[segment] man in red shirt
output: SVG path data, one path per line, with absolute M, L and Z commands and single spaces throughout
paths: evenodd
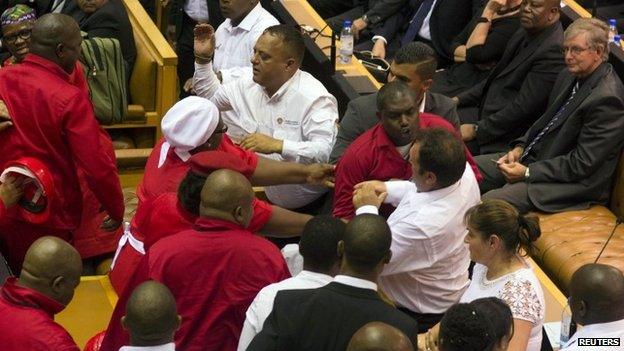
M 448 130 L 460 138 L 458 133 L 451 123 L 440 117 L 426 113 L 419 113 L 414 92 L 406 83 L 396 80 L 383 86 L 379 92 L 377 102 L 378 114 L 380 122 L 356 139 L 347 149 L 337 165 L 333 207 L 333 216 L 349 220 L 355 216 L 355 210 L 352 202 L 354 185 L 369 180 L 411 179 L 412 169 L 409 160 L 409 153 L 415 134 L 420 128 L 440 128 Z M 465 152 L 468 160 L 479 181 L 481 176 L 469 151 L 465 147 Z M 381 208 L 380 213 L 387 217 L 394 209 L 388 205 Z
M 54 315 L 63 310 L 73 297 L 75 288 L 79 285 L 82 266 L 80 255 L 72 246 L 60 239 L 47 236 L 39 239 L 34 242 L 27 252 L 19 279 L 12 277 L 8 279 L 0 291 L 0 350 L 59 351 L 78 351 L 79 349 L 70 335 L 58 324 L 54 320 Z
M 9 224 L 0 227 L 0 239 L 13 269 L 17 271 L 22 261 L 26 250 L 32 242 L 43 235 L 53 235 L 71 241 L 73 232 L 79 225 L 82 211 L 82 195 L 79 187 L 78 168 L 82 171 L 90 188 L 96 196 L 110 217 L 111 229 L 116 228 L 123 218 L 124 202 L 114 160 L 110 156 L 112 151 L 103 146 L 99 127 L 94 116 L 91 103 L 83 90 L 72 83 L 71 76 L 80 52 L 81 35 L 77 24 L 68 16 L 57 14 L 49 14 L 40 18 L 34 25 L 31 36 L 30 52 L 20 64 L 0 69 L 0 99 L 5 103 L 13 126 L 0 132 L 0 169 L 9 161 L 24 156 L 29 156 L 42 160 L 51 171 L 58 197 L 50 205 L 51 215 L 49 220 L 39 226 L 26 222 L 9 210 L 7 215 L 12 219 Z
M 233 155 L 219 151 L 208 151 L 195 154 L 189 159 L 190 170 L 180 184 L 177 194 L 172 192 L 159 195 L 156 199 L 144 204 L 138 208 L 128 232 L 122 238 L 124 244 L 116 256 L 113 266 L 109 275 L 111 282 L 116 291 L 121 294 L 144 253 L 160 239 L 192 228 L 199 215 L 200 193 L 208 175 L 219 169 L 229 169 L 240 173 L 249 179 L 254 170 L 241 159 Z M 272 236 L 287 237 L 300 235 L 306 223 L 311 219 L 311 215 L 301 214 L 272 205 L 255 197 L 252 204 L 254 211 L 253 216 L 247 229 L 255 233 L 262 232 Z
M 148 279 L 159 281 L 170 289 L 176 300 L 178 311 L 182 318 L 182 325 L 175 337 L 177 349 L 189 351 L 200 350 L 216 350 L 221 351 L 236 350 L 246 311 L 258 291 L 265 286 L 289 277 L 288 268 L 279 250 L 271 243 L 246 229 L 252 218 L 254 193 L 248 180 L 242 174 L 229 170 L 218 170 L 208 176 L 201 192 L 200 216 L 192 229 L 160 240 L 149 249 L 117 304 L 102 345 L 102 350 L 115 350 L 127 343 L 128 335 L 122 330 L 119 320 L 123 313 L 127 298 L 135 286 Z

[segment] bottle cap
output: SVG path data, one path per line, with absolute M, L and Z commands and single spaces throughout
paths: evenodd
M 615 35 L 614 38 L 614 42 L 619 43 L 621 40 L 621 35 Z
M 609 19 L 609 24 L 611 25 L 615 25 L 617 24 L 616 19 Z
M 343 28 L 345 27 L 349 27 L 349 29 L 352 25 L 352 21 L 350 20 L 345 20 L 343 23 Z

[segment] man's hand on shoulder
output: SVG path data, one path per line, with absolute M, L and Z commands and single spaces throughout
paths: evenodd
M 16 204 L 21 198 L 23 194 L 22 181 L 14 178 L 10 176 L 7 176 L 4 183 L 0 183 L 0 199 L 6 208 L 10 207 Z
M 335 176 L 334 178 L 335 165 L 320 163 L 305 165 L 308 172 L 307 178 L 306 179 L 308 184 L 321 185 L 326 187 L 333 188 L 334 186 Z
M 376 206 L 374 207 L 379 208 L 384 201 L 387 196 L 387 189 L 384 182 L 378 181 L 367 181 L 358 184 L 354 187 L 353 200 L 354 207 L 357 209 L 364 206 L 369 205 Z
M 11 122 L 11 118 L 9 114 L 8 109 L 5 104 L 1 99 L 0 102 L 0 132 L 1 132 L 13 126 L 13 123 Z

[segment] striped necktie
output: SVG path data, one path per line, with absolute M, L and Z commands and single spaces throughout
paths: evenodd
M 566 108 L 572 100 L 578 89 L 580 83 L 576 82 L 568 98 L 555 114 L 550 121 L 531 142 L 525 149 L 523 153 L 520 158 L 521 161 L 527 156 L 534 147 L 541 139 L 553 126 L 562 115 Z
M 407 30 L 401 39 L 401 47 L 413 41 L 421 28 L 427 15 L 430 12 L 434 2 L 434 0 L 424 0 L 421 4 L 409 23 L 408 29 Z

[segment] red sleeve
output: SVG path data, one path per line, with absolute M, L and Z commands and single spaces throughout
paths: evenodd
M 371 168 L 367 166 L 368 159 L 362 155 L 357 155 L 357 149 L 349 147 L 338 162 L 335 173 L 335 182 L 333 204 L 333 216 L 350 220 L 355 216 L 355 210 L 353 204 L 353 189 L 355 185 L 363 181 L 367 180 L 367 170 Z
M 222 151 L 236 156 L 242 159 L 250 168 L 244 172 L 242 172 L 247 178 L 251 178 L 256 169 L 258 162 L 258 156 L 253 152 L 244 149 L 234 144 L 230 138 L 226 135 L 223 135 L 221 142 L 217 151 Z
M 247 230 L 254 232 L 259 232 L 266 224 L 270 219 L 272 215 L 273 210 L 272 206 L 268 203 L 264 201 L 254 198 L 252 205 L 254 211 L 253 216 Z
M 91 105 L 87 98 L 79 95 L 70 101 L 64 111 L 64 130 L 67 142 L 72 153 L 75 164 L 84 171 L 88 185 L 108 213 L 113 219 L 122 221 L 124 213 L 124 201 L 115 163 L 111 156 L 114 152 L 108 148 L 112 147 L 112 143 L 107 143 L 102 136 L 100 127 L 95 119 Z
M 460 140 L 462 140 L 461 135 L 457 129 L 453 127 L 451 123 L 441 117 L 431 114 L 425 113 L 421 113 L 420 118 L 421 124 L 420 122 L 421 127 L 426 128 L 439 128 L 448 130 Z M 463 143 L 467 162 L 469 163 L 473 171 L 478 182 L 482 182 L 483 178 L 473 157 L 469 149 Z

